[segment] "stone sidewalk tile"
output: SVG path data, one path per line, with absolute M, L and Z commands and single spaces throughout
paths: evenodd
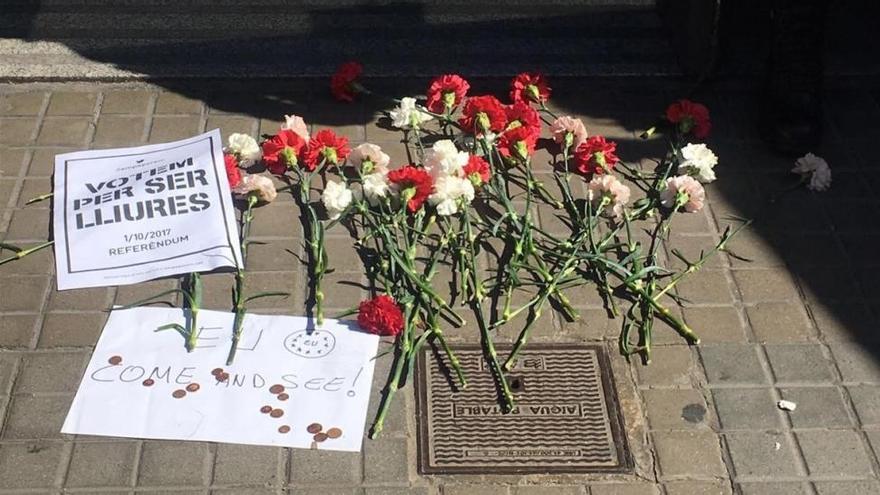
M 66 393 L 75 393 L 87 361 L 88 354 L 84 352 L 46 352 L 42 353 L 29 353 L 22 358 L 20 371 L 15 383 L 14 394 Z
M 12 93 L 0 95 L 0 116 L 38 115 L 42 110 L 44 106 L 46 98 L 46 93 L 36 92 L 30 92 Z
M 66 416 L 73 399 L 72 395 L 35 396 L 31 395 L 19 395 L 12 398 L 8 408 L 2 436 L 4 440 L 62 439 L 60 432 L 62 424 Z
M 648 423 L 652 430 L 683 430 L 704 429 L 710 427 L 712 422 L 707 407 L 705 399 L 700 391 L 691 389 L 675 390 L 645 390 L 642 394 L 646 403 Z
M 53 290 L 50 295 L 47 310 L 50 311 L 104 311 L 111 307 L 115 292 L 115 288 L 107 288 L 100 287 L 93 288 L 70 290 L 63 291 Z
M 26 202 L 33 198 L 44 194 L 51 191 L 51 182 L 49 177 L 43 178 L 26 178 L 22 183 L 18 198 L 16 205 L 17 208 L 26 208 L 36 210 L 41 210 L 46 215 L 50 215 L 49 203 L 45 202 L 37 203 L 30 206 L 26 206 Z
M 83 442 L 77 442 L 74 446 L 64 486 L 68 488 L 122 487 L 130 485 L 138 462 L 139 444 L 136 440 L 122 442 L 101 442 L 97 443 Z
M 290 487 L 285 493 L 289 495 L 312 495 L 317 493 L 329 495 L 363 495 L 364 493 L 363 489 L 356 487 L 327 487 L 325 486 L 318 489 L 311 487 Z M 228 494 L 231 495 L 238 495 L 238 492 Z M 319 492 L 315 490 L 321 490 Z
M 862 427 L 866 427 L 873 428 L 880 427 L 880 387 L 872 386 L 852 386 L 847 388 L 855 410 L 858 420 Z
M 36 118 L 28 117 L 10 117 L 8 118 L 0 117 L 0 145 L 6 145 L 25 146 L 32 143 L 36 131 L 38 122 Z
M 98 97 L 98 93 L 84 92 L 62 92 L 54 91 L 51 95 L 48 107 L 46 113 L 47 116 L 71 116 L 79 115 L 90 116 L 94 114 Z
M 410 472 L 411 460 L 417 457 L 416 452 L 410 452 L 407 438 L 393 438 L 389 436 L 380 436 L 377 440 L 364 442 L 363 448 L 364 480 L 366 484 L 397 484 L 406 483 L 411 480 Z
M 13 149 L 2 147 L 0 150 L 0 173 L 4 177 L 9 178 L 13 178 L 19 175 L 22 169 L 22 166 L 26 160 L 28 152 L 26 149 Z M 0 204 L 3 203 L 5 197 L 0 196 Z
M 606 484 L 594 484 L 589 487 L 591 495 L 659 495 L 660 491 L 656 485 L 645 483 L 610 483 Z
M 169 441 L 147 440 L 143 444 L 137 482 L 137 486 L 187 487 L 207 485 L 208 479 L 208 473 L 212 458 L 210 454 L 211 445 L 200 442 Z
M 33 150 L 30 162 L 27 171 L 27 176 L 51 177 L 54 172 L 54 157 L 59 154 L 80 150 L 83 148 L 77 147 L 42 147 Z M 47 190 L 42 193 L 52 192 Z
M 759 342 L 770 343 L 806 342 L 814 339 L 814 332 L 810 327 L 810 323 L 806 311 L 801 303 L 787 302 L 780 303 L 761 303 L 745 308 L 751 328 Z
M 775 482 L 761 483 L 756 482 L 752 483 L 743 483 L 738 485 L 741 495 L 811 495 L 812 491 L 807 484 L 796 482 Z
M 731 290 L 733 287 L 729 285 L 727 277 L 724 271 L 718 270 L 700 270 L 698 276 L 685 277 L 676 287 L 679 296 L 685 299 L 688 303 L 703 304 L 725 305 L 733 302 L 733 296 Z
M 436 491 L 426 487 L 407 487 L 403 488 L 379 487 L 367 487 L 364 491 L 365 495 L 432 495 L 436 493 Z
M 148 139 L 148 143 L 152 144 L 161 143 L 183 139 L 193 136 L 201 132 L 202 128 L 201 117 L 197 115 L 193 116 L 188 115 L 184 116 L 159 116 L 153 117 Z
M 88 120 L 81 117 L 46 117 L 42 122 L 39 133 L 36 140 L 36 144 L 43 146 L 48 145 L 59 146 L 63 145 L 70 146 L 84 147 L 88 144 L 86 140 L 91 124 Z
M 213 484 L 224 486 L 244 485 L 267 486 L 276 486 L 283 482 L 279 477 L 279 473 L 283 473 L 284 465 L 280 461 L 286 458 L 282 449 L 270 447 L 228 444 L 217 444 L 213 472 Z
M 510 492 L 508 486 L 503 484 L 467 483 L 455 484 L 444 484 L 441 488 L 442 495 L 471 495 L 475 494 L 488 495 L 508 495 Z M 594 490 L 592 493 L 595 494 Z
M 803 382 L 818 383 L 827 383 L 833 381 L 836 377 L 830 359 L 826 357 L 823 346 L 817 345 L 767 345 L 765 348 L 775 380 L 784 383 L 799 383 Z
M 814 484 L 818 495 L 872 495 L 880 493 L 880 483 L 875 480 L 865 480 L 863 481 L 835 481 L 817 482 Z
M 654 347 L 653 352 L 652 363 L 646 367 L 639 362 L 633 365 L 637 371 L 638 382 L 642 386 L 653 387 L 657 386 L 664 387 L 692 387 L 695 376 L 699 376 L 699 369 L 693 358 L 692 350 L 686 346 L 669 346 L 665 347 Z
M 203 102 L 170 92 L 161 92 L 158 96 L 155 111 L 156 114 L 200 114 L 203 108 Z
M 653 432 L 653 437 L 658 457 L 661 473 L 664 479 L 680 477 L 700 478 L 726 477 L 727 471 L 722 460 L 718 436 L 711 432 L 695 432 Z
M 46 488 L 58 486 L 61 477 L 66 466 L 65 457 L 70 448 L 69 444 L 51 441 L 40 441 L 31 443 L 8 443 L 0 444 L 0 487 L 8 489 L 29 489 Z
M 758 350 L 756 346 L 735 344 L 721 344 L 717 345 L 701 345 L 699 349 L 710 386 L 717 385 L 759 385 L 768 383 L 769 381 L 758 358 Z
M 852 428 L 853 423 L 847 410 L 845 399 L 837 387 L 810 387 L 808 388 L 784 388 L 779 391 L 782 399 L 791 401 L 797 404 L 796 410 L 787 414 L 794 428 Z
M 870 477 L 873 473 L 871 461 L 859 435 L 855 431 L 843 430 L 820 431 L 816 430 L 796 432 L 797 439 L 803 453 L 809 473 L 814 476 L 855 477 Z
M 511 488 L 512 495 L 587 495 L 587 488 L 584 486 L 576 486 L 572 485 L 564 486 L 557 486 L 546 485 L 542 486 L 516 486 Z
M 770 389 L 758 388 L 726 388 L 724 389 L 714 389 L 712 393 L 715 407 L 717 411 L 721 428 L 725 430 L 757 430 L 761 429 L 774 430 L 781 429 L 783 422 Z
M 39 315 L 34 314 L 28 315 L 7 315 L 0 316 L 0 348 L 7 349 L 21 348 L 29 346 L 33 338 Z
M 38 242 L 44 242 L 49 237 L 50 225 L 50 219 L 47 210 L 39 209 L 21 209 L 13 211 L 12 216 L 7 232 L 6 240 L 11 241 L 16 241 L 20 240 Z
M 87 313 L 49 313 L 45 315 L 38 345 L 39 348 L 73 347 L 91 347 L 95 345 L 106 321 L 108 314 L 103 312 L 89 312 Z
M 876 350 L 867 349 L 860 344 L 850 343 L 831 343 L 829 347 L 839 370 L 845 383 L 876 383 L 880 382 L 880 363 L 877 359 Z
M 729 483 L 711 482 L 686 481 L 684 482 L 673 482 L 665 484 L 666 495 L 731 495 L 732 493 Z
M 821 335 L 826 342 L 845 342 L 857 340 L 877 341 L 880 337 L 875 335 L 876 321 L 865 302 L 851 301 L 849 302 L 817 302 L 809 304 L 807 308 Z
M 153 93 L 145 91 L 133 90 L 116 90 L 104 92 L 101 107 L 101 114 L 128 114 L 141 115 L 147 112 L 154 97 Z
M 755 431 L 747 432 L 725 433 L 724 438 L 733 463 L 734 473 L 738 481 L 761 479 L 771 479 L 775 477 L 793 477 L 801 475 L 794 447 L 787 437 L 779 433 Z
M 338 452 L 315 450 L 291 449 L 290 454 L 288 481 L 293 487 L 320 486 L 322 490 L 326 487 L 330 488 L 334 487 L 360 485 L 363 480 L 363 459 L 361 453 Z
M 794 299 L 798 297 L 798 291 L 794 281 L 789 273 L 782 269 L 770 269 L 764 270 L 757 269 L 753 270 L 733 270 L 733 275 L 744 303 L 758 303 L 772 301 L 781 301 Z
M 148 120 L 144 116 L 132 116 L 102 115 L 98 121 L 96 131 L 93 140 L 93 147 L 98 148 L 109 148 L 120 145 L 121 142 L 133 146 L 141 144 L 145 141 Z

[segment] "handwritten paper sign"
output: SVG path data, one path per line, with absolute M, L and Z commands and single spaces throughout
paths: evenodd
M 379 337 L 358 331 L 356 324 L 326 319 L 321 329 L 308 332 L 305 317 L 246 315 L 244 333 L 233 365 L 226 366 L 233 316 L 230 312 L 201 311 L 199 344 L 193 353 L 186 353 L 182 336 L 173 331 L 153 332 L 157 327 L 172 322 L 185 323 L 181 309 L 136 308 L 112 312 L 99 340 L 63 427 L 63 433 L 144 438 L 190 440 L 350 451 L 359 451 L 361 447 Z
M 88 287 L 132 284 L 156 278 L 183 273 L 209 271 L 222 266 L 238 267 L 240 258 L 237 229 L 223 157 L 219 130 L 214 130 L 199 136 L 171 143 L 130 148 L 75 152 L 56 156 L 54 182 L 54 211 L 55 255 L 59 290 Z

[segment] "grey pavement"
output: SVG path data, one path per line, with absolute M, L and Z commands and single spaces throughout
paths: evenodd
M 829 89 L 826 141 L 814 151 L 827 159 L 835 173 L 831 191 L 820 195 L 797 189 L 770 203 L 768 199 L 791 184 L 791 163 L 764 150 L 750 116 L 756 95 L 738 87 L 718 87 L 693 97 L 709 105 L 715 128 L 708 145 L 719 155 L 718 181 L 709 187 L 709 209 L 680 219 L 667 247 L 695 253 L 714 244 L 731 214 L 756 218 L 754 227 L 733 242 L 731 249 L 681 286 L 678 294 L 689 300 L 680 313 L 703 338 L 701 346 L 686 346 L 668 327 L 657 328 L 654 362 L 648 367 L 615 354 L 619 321 L 608 321 L 592 288 L 569 295 L 584 319 L 570 324 L 548 314 L 536 330 L 535 342 L 605 342 L 610 350 L 628 437 L 636 458 L 635 475 L 419 475 L 416 470 L 414 396 L 408 386 L 393 407 L 385 434 L 355 454 L 204 443 L 122 439 L 61 435 L 59 429 L 110 306 L 132 302 L 178 282 L 165 280 L 125 287 L 56 292 L 52 253 L 46 250 L 0 269 L 0 493 L 363 494 L 655 495 L 716 494 L 880 494 L 880 349 L 876 332 L 880 306 L 876 246 L 880 236 L 875 150 L 880 134 L 880 95 L 853 84 Z M 347 106 L 329 100 L 323 81 L 225 87 L 195 83 L 193 87 L 132 84 L 29 84 L 0 86 L 0 241 L 25 245 L 45 240 L 49 234 L 49 202 L 23 207 L 27 198 L 49 191 L 54 154 L 73 150 L 164 142 L 218 127 L 224 132 L 273 133 L 285 113 L 297 113 L 318 128 L 330 127 L 357 142 L 368 140 L 384 146 L 396 162 L 405 156 L 396 134 L 376 126 L 378 105 L 371 101 Z M 634 138 L 683 89 L 668 81 L 560 80 L 554 105 L 563 112 L 583 117 L 589 131 L 619 140 L 619 154 L 628 162 L 653 158 L 659 150 Z M 267 244 L 253 246 L 249 269 L 264 287 L 296 294 L 285 301 L 264 300 L 253 312 L 301 314 L 306 290 L 304 273 L 293 253 L 302 253 L 302 235 L 295 204 L 285 195 L 257 212 L 253 235 Z M 346 232 L 331 231 L 330 260 L 336 270 L 326 280 L 328 313 L 362 297 L 362 270 Z M 229 276 L 207 275 L 207 308 L 228 311 Z M 448 332 L 455 342 L 477 342 L 476 332 L 467 328 Z M 382 385 L 390 363 L 379 361 L 375 390 Z M 795 412 L 780 411 L 775 404 L 782 398 L 798 403 Z M 477 87 L 499 88 L 492 80 L 474 82 Z M 552 215 L 540 214 L 550 230 Z

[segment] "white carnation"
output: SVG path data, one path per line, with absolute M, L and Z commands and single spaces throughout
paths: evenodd
M 425 162 L 425 168 L 436 178 L 447 176 L 461 177 L 463 174 L 462 168 L 467 165 L 469 158 L 468 152 L 459 151 L 451 140 L 440 140 L 435 142 L 431 149 L 427 152 Z
M 417 107 L 415 98 L 409 97 L 405 97 L 401 99 L 400 105 L 389 113 L 392 120 L 392 125 L 397 128 L 402 129 L 408 129 L 420 127 L 422 123 L 432 120 L 433 118 L 430 114 L 426 113 Z
M 343 211 L 351 204 L 353 197 L 351 190 L 347 188 L 345 184 L 332 181 L 329 180 L 322 194 L 322 201 L 331 220 L 338 219 Z
M 379 199 L 386 197 L 390 191 L 390 187 L 387 178 L 387 173 L 378 172 L 370 174 L 364 176 L 362 186 L 364 195 L 371 205 L 378 203 Z
M 429 202 L 434 205 L 439 215 L 444 216 L 452 215 L 458 212 L 460 207 L 466 207 L 474 199 L 475 193 L 473 185 L 468 179 L 451 176 L 442 176 L 435 181 L 434 188 L 434 192 L 429 198 Z
M 713 182 L 716 178 L 714 168 L 718 162 L 717 156 L 704 144 L 695 144 L 689 143 L 680 150 L 684 161 L 680 165 L 681 171 L 696 178 L 703 183 Z
M 809 182 L 806 187 L 812 191 L 821 192 L 829 189 L 832 181 L 832 177 L 829 165 L 824 159 L 809 152 L 808 154 L 796 160 L 795 165 L 791 172 L 801 175 L 805 179 L 809 176 Z
M 249 167 L 262 158 L 262 151 L 256 140 L 249 135 L 240 133 L 232 133 L 228 139 L 228 144 L 226 148 L 227 152 L 235 155 L 239 160 L 242 167 Z

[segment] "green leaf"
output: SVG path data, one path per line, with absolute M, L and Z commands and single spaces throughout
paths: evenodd
M 122 306 L 117 309 L 127 309 L 145 304 L 146 303 L 167 295 L 176 293 L 187 294 L 181 289 L 169 289 L 171 290 L 164 291 L 160 293 L 132 303 Z
M 289 297 L 291 294 L 287 292 L 282 292 L 278 291 L 276 292 L 262 292 L 248 297 L 243 300 L 245 304 L 254 300 L 267 297 Z

